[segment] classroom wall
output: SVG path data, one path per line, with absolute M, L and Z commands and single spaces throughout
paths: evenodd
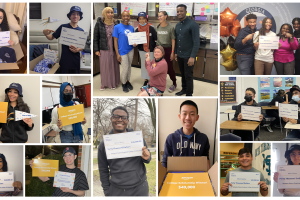
M 61 21 L 50 23 L 44 26 L 42 23 L 46 20 L 30 20 L 30 31 L 41 31 L 45 29 L 49 29 L 56 30 L 61 24 L 65 24 L 70 22 L 70 21 L 67 16 L 72 6 L 77 6 L 81 7 L 81 11 L 83 12 L 83 19 L 78 22 L 78 26 L 82 28 L 85 32 L 88 32 L 90 28 L 91 22 L 91 3 L 42 3 L 41 11 L 42 15 L 42 19 L 44 19 L 48 17 L 52 17 L 56 19 L 59 19 Z
M 0 86 L 0 101 L 4 101 L 5 97 L 5 89 L 9 87 L 10 84 L 14 82 L 22 85 L 23 93 L 23 99 L 25 103 L 27 103 L 30 108 L 30 114 L 34 114 L 38 116 L 31 119 L 33 119 L 34 127 L 32 131 L 27 131 L 28 137 L 28 143 L 39 143 L 40 141 L 40 114 L 41 116 L 40 107 L 40 77 L 38 76 L 3 76 L 1 77 Z
M 239 152 L 240 149 L 244 148 L 244 143 L 220 143 L 220 153 L 221 151 L 224 152 L 222 151 L 231 152 Z
M 178 117 L 179 111 L 180 106 L 183 101 L 188 100 L 183 98 L 177 99 L 170 99 L 164 98 L 162 99 L 158 99 L 158 135 L 159 147 L 160 151 L 164 151 L 164 147 L 166 139 L 169 134 L 174 133 L 178 129 L 182 127 L 181 122 Z M 214 150 L 214 146 L 218 144 L 215 141 L 216 121 L 217 107 L 217 98 L 207 98 L 203 99 L 192 99 L 198 106 L 199 120 L 195 124 L 195 128 L 197 128 L 200 132 L 205 133 L 208 137 L 210 144 L 210 150 L 209 154 L 210 164 L 212 166 L 214 162 L 213 160 Z M 217 161 L 219 157 L 215 157 L 215 161 Z M 217 148 L 215 147 L 215 148 L 217 152 Z
M 24 167 L 23 158 L 24 154 L 23 153 L 23 146 L 21 145 L 17 145 L 3 146 L 4 145 L 0 146 L 0 153 L 4 155 L 6 159 L 7 163 L 8 171 L 13 172 L 14 172 L 14 181 L 19 181 L 22 183 L 23 189 L 25 185 L 23 182 L 23 165 Z M 23 196 L 23 192 L 22 190 L 18 196 Z

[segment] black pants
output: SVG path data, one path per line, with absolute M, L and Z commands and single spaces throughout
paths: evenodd
M 272 110 L 266 110 L 266 114 L 272 117 L 275 117 L 275 120 L 271 122 L 270 126 L 276 125 L 274 124 L 280 125 L 280 119 L 279 115 L 278 110 L 270 109 Z
M 252 132 L 252 131 L 235 130 L 234 130 L 233 133 L 234 134 L 240 137 L 241 137 L 241 141 L 253 141 Z M 259 134 L 259 128 L 258 128 L 254 130 L 254 140 Z
M 188 62 L 189 58 L 183 58 L 177 57 L 177 59 L 180 71 L 182 76 L 182 81 L 181 79 L 182 85 L 182 90 L 185 91 L 187 96 L 191 96 L 193 93 L 193 71 L 194 65 L 192 66 L 188 66 Z
M 144 181 L 144 182 L 137 186 L 133 188 L 126 189 L 122 189 L 114 186 L 112 184 L 110 185 L 108 193 L 104 196 L 149 196 L 149 188 L 147 180 Z
M 295 75 L 300 75 L 300 59 L 295 59 Z

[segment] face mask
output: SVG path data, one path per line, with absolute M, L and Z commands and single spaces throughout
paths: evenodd
M 247 95 L 243 98 L 247 101 L 245 102 L 251 102 L 252 100 L 252 96 L 248 95 Z
M 68 102 L 72 100 L 73 96 L 73 93 L 67 93 L 65 94 L 64 92 L 63 97 L 64 101 Z
M 148 23 L 146 23 L 142 25 L 140 22 L 139 25 L 143 26 L 144 26 Z
M 292 96 L 292 100 L 296 101 L 297 103 L 300 99 L 298 95 L 294 95 L 296 96 Z

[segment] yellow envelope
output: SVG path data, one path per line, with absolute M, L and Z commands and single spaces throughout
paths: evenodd
M 55 175 L 55 171 L 59 171 L 59 160 L 55 160 L 41 159 L 33 159 L 32 174 L 33 177 L 54 177 Z
M 0 123 L 7 123 L 7 116 L 8 102 L 0 102 Z
M 61 119 L 62 125 L 63 126 L 64 126 L 68 125 L 73 124 L 84 121 L 84 109 L 83 104 L 79 104 L 79 105 L 70 106 L 66 107 L 58 108 L 58 114 L 60 121 Z

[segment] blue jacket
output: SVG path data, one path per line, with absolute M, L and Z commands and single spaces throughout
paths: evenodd
M 250 27 L 248 26 L 246 26 L 246 27 L 240 30 L 237 37 L 236 38 L 234 46 L 237 51 L 236 53 L 243 54 L 252 54 L 254 55 L 256 50 L 254 49 L 253 45 L 253 39 L 249 40 L 243 45 L 242 41 L 246 36 L 250 34 L 255 33 L 256 29 L 252 32 Z
M 177 130 L 173 133 L 169 135 L 168 136 L 165 143 L 164 153 L 162 161 L 162 165 L 166 168 L 167 168 L 167 157 L 176 156 L 207 156 L 208 161 L 209 159 L 209 152 L 210 146 L 208 138 L 205 134 L 200 132 L 195 128 L 194 127 L 194 132 L 192 137 L 189 139 L 185 136 L 181 128 Z

